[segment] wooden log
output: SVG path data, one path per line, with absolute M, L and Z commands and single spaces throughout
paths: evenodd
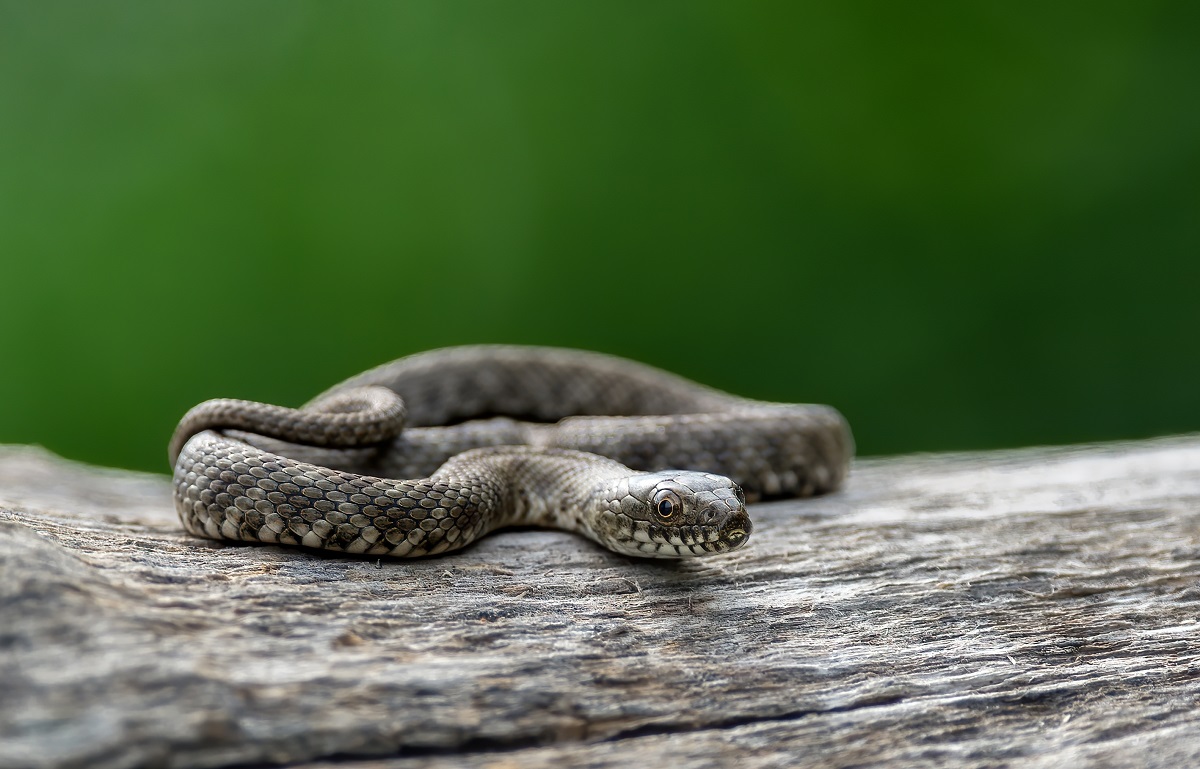
M 691 562 L 643 562 L 607 553 L 575 535 L 521 530 L 495 535 L 459 554 L 418 561 L 364 559 L 273 547 L 223 544 L 193 538 L 179 529 L 165 478 L 78 466 L 29 447 L 0 449 L 0 767 L 199 767 L 320 764 L 382 767 L 885 766 L 1049 767 L 1096 765 L 1184 766 L 1200 764 L 1200 437 L 1135 443 L 859 461 L 845 491 L 823 498 L 752 505 L 756 533 L 743 552 Z

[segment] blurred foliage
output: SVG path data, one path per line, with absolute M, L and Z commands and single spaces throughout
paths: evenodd
M 0 3 L 0 368 L 0 442 L 34 442 L 94 462 L 166 471 L 165 444 L 178 416 L 200 399 L 230 395 L 294 405 L 359 369 L 421 349 L 476 341 L 572 345 L 635 357 L 747 396 L 837 404 L 854 424 L 861 454 L 1123 438 L 1200 429 L 1200 301 L 1200 4 L 1146 0 L 1118 3 L 332 2 L 242 2 Z

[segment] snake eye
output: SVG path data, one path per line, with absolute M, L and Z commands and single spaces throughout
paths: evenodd
M 678 496 L 673 492 L 668 490 L 662 490 L 654 496 L 653 506 L 659 518 L 665 521 L 671 519 L 678 513 L 682 511 L 682 503 Z

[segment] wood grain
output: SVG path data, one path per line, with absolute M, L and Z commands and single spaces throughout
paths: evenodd
M 186 536 L 174 518 L 166 478 L 77 466 L 30 447 L 0 449 L 0 767 L 236 767 L 282 765 L 361 767 L 762 766 L 1179 766 L 1200 763 L 1200 437 L 1139 443 L 860 461 L 845 492 L 823 498 L 751 506 L 756 531 L 748 548 L 728 556 L 675 564 L 624 559 L 568 534 L 522 530 L 493 536 L 460 554 L 409 562 L 330 556 L 268 546 L 225 545 Z

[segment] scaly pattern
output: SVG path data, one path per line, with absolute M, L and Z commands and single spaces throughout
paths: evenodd
M 344 381 L 300 409 L 229 399 L 206 401 L 184 415 L 171 441 L 176 506 L 186 530 L 205 537 L 278 543 L 346 552 L 398 556 L 431 555 L 462 547 L 500 526 L 535 525 L 574 530 L 617 552 L 635 556 L 673 558 L 727 552 L 745 544 L 753 528 L 745 509 L 746 497 L 811 495 L 837 489 L 847 470 L 854 446 L 845 419 L 829 406 L 764 403 L 727 394 L 642 364 L 594 353 L 546 348 L 487 346 L 437 350 L 398 360 Z

